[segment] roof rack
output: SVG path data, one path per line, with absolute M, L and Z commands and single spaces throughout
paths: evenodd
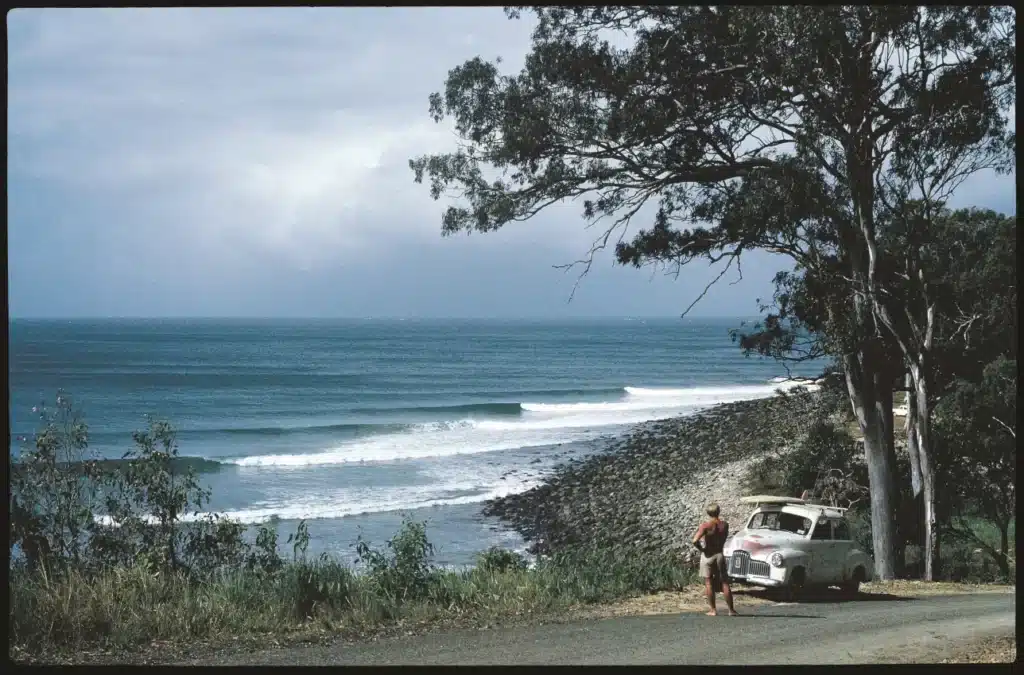
M 749 496 L 741 497 L 739 501 L 743 504 L 754 504 L 758 506 L 762 504 L 775 504 L 779 505 L 794 504 L 807 504 L 806 500 L 799 498 L 781 496 L 763 495 L 753 495 Z

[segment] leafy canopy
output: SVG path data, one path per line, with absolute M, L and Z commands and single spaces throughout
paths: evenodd
M 582 199 L 582 216 L 590 224 L 605 221 L 587 262 L 620 231 L 616 258 L 623 264 L 665 263 L 679 265 L 699 257 L 717 261 L 755 247 L 791 256 L 800 265 L 836 265 L 856 247 L 854 209 L 897 212 L 914 195 L 938 202 L 966 176 L 985 167 L 1008 170 L 1016 137 L 1006 123 L 1015 88 L 1015 18 L 1013 9 L 994 7 L 832 6 L 739 7 L 735 6 L 619 7 L 530 8 L 538 20 L 530 52 L 519 74 L 503 75 L 496 64 L 473 58 L 449 72 L 444 91 L 429 98 L 434 120 L 452 119 L 461 143 L 456 151 L 411 159 L 416 182 L 428 181 L 433 198 L 456 197 L 443 215 L 443 232 L 491 231 L 531 217 L 563 199 Z M 625 243 L 626 229 L 646 204 L 657 205 L 653 223 Z M 527 8 L 509 8 L 510 19 Z

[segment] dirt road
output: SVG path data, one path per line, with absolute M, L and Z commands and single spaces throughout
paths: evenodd
M 903 599 L 895 598 L 841 602 L 826 599 L 820 602 L 756 606 L 740 617 L 708 617 L 695 613 L 654 616 L 620 617 L 561 624 L 443 632 L 384 640 L 366 644 L 308 646 L 203 659 L 199 663 L 212 665 L 453 664 L 829 664 L 938 662 L 967 642 L 985 637 L 1015 635 L 1015 597 L 1010 594 L 980 594 Z

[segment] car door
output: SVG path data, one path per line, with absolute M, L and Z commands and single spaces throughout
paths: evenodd
M 807 542 L 808 552 L 810 556 L 810 565 L 808 581 L 813 584 L 830 583 L 834 575 L 834 557 L 832 553 L 832 520 L 823 518 L 815 522 L 810 538 Z
M 853 544 L 848 523 L 842 519 L 833 521 L 833 532 L 832 555 L 834 562 L 833 574 L 837 580 L 847 581 L 852 573 L 852 570 L 847 569 L 847 562 L 849 558 Z

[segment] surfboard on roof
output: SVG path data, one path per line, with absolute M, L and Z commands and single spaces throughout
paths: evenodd
M 750 496 L 741 497 L 739 501 L 744 504 L 808 504 L 806 500 L 800 498 L 771 495 L 754 495 Z

